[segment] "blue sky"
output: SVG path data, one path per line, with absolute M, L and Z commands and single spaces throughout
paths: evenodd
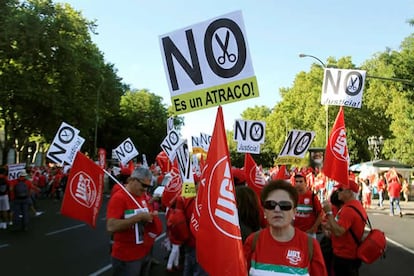
M 226 129 L 232 129 L 234 122 L 246 108 L 265 105 L 271 108 L 280 100 L 279 88 L 292 86 L 295 76 L 301 71 L 309 71 L 311 64 L 317 61 L 310 58 L 298 58 L 299 52 L 316 56 L 325 62 L 328 57 L 340 58 L 346 56 L 351 56 L 354 64 L 359 67 L 365 60 L 372 58 L 375 53 L 384 51 L 387 47 L 397 51 L 402 40 L 413 32 L 414 28 L 408 25 L 407 20 L 414 18 L 414 0 L 387 1 L 357 0 L 340 1 L 324 0 L 305 1 L 295 0 L 284 1 L 270 0 L 253 1 L 241 0 L 211 0 L 207 1 L 163 0 L 71 0 L 55 2 L 68 2 L 73 8 L 82 12 L 83 16 L 90 20 L 97 19 L 98 35 L 91 37 L 104 54 L 106 61 L 114 64 L 124 82 L 136 89 L 146 89 L 162 97 L 167 105 L 171 105 L 170 96 L 159 44 L 159 36 L 238 10 L 242 11 L 252 61 L 260 92 L 260 97 L 235 103 L 223 105 Z M 183 137 L 198 136 L 200 132 L 211 134 L 215 119 L 217 107 L 184 114 L 185 125 L 181 133 Z

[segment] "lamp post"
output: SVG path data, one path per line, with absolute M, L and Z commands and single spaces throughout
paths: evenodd
M 93 158 L 97 157 L 97 140 L 98 134 L 99 116 L 99 108 L 100 96 L 101 90 L 104 82 L 104 78 L 101 74 L 101 82 L 97 90 L 96 101 L 96 105 L 95 116 L 96 114 L 95 120 L 94 139 L 94 153 L 92 156 Z
M 329 106 L 327 105 L 325 105 L 325 136 L 326 134 L 325 145 L 329 144 L 328 143 L 329 135 L 329 114 L 328 109 L 329 111 Z M 322 60 L 315 56 L 301 53 L 299 55 L 300 58 L 308 57 L 312 58 L 316 60 L 321 64 L 324 69 L 327 67 L 326 65 Z
M 384 144 L 384 140 L 383 136 L 378 136 L 380 137 L 375 136 L 371 136 L 367 138 L 369 151 L 370 150 L 372 150 L 374 154 L 374 160 L 378 160 L 379 159 L 381 155 L 381 151 Z

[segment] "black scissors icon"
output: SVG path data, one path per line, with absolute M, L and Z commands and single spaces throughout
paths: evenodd
M 223 55 L 218 57 L 217 62 L 222 65 L 226 62 L 226 55 L 230 62 L 235 62 L 236 60 L 236 55 L 227 51 L 228 47 L 229 41 L 230 32 L 228 31 L 227 30 L 224 45 L 217 33 L 216 32 L 215 37 L 220 47 L 223 51 Z

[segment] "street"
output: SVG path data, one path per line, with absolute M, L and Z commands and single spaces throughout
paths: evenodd
M 38 209 L 46 212 L 40 217 L 31 216 L 30 229 L 26 232 L 7 230 L 0 230 L 0 251 L 1 275 L 111 275 L 109 248 L 109 235 L 105 229 L 105 214 L 107 199 L 105 198 L 99 215 L 96 230 L 83 223 L 63 216 L 59 212 L 61 203 L 48 199 L 38 200 Z M 410 263 L 413 259 L 414 253 L 414 202 L 401 203 L 405 215 L 401 218 L 397 216 L 389 217 L 388 202 L 386 200 L 386 208 L 382 210 L 375 208 L 369 210 L 369 217 L 374 227 L 383 229 L 388 239 L 388 246 L 386 258 L 369 265 L 363 265 L 361 269 L 361 275 L 371 276 L 378 275 L 388 275 L 399 276 L 412 274 Z M 165 273 L 165 265 L 167 253 L 161 245 L 164 234 L 157 241 L 153 251 L 153 256 L 160 263 L 153 265 L 147 275 L 175 275 Z

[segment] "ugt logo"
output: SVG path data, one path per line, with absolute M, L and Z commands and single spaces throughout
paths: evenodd
M 336 158 L 341 161 L 347 162 L 349 157 L 348 156 L 348 152 L 346 138 L 346 132 L 344 127 L 335 130 L 331 136 L 330 140 L 331 148 L 332 149 L 330 149 L 335 157 Z
M 231 175 L 230 166 L 226 155 L 219 160 L 217 162 L 212 169 L 210 177 L 208 180 L 209 184 L 207 193 L 208 203 L 208 213 L 212 222 L 216 228 L 226 236 L 236 239 L 240 239 L 239 221 L 235 197 L 235 187 Z M 213 180 L 222 179 L 217 191 L 217 185 L 211 185 Z
M 87 173 L 80 171 L 74 176 L 69 184 L 69 188 L 71 195 L 79 204 L 88 208 L 92 207 L 97 197 L 97 187 L 95 183 L 91 177 Z

